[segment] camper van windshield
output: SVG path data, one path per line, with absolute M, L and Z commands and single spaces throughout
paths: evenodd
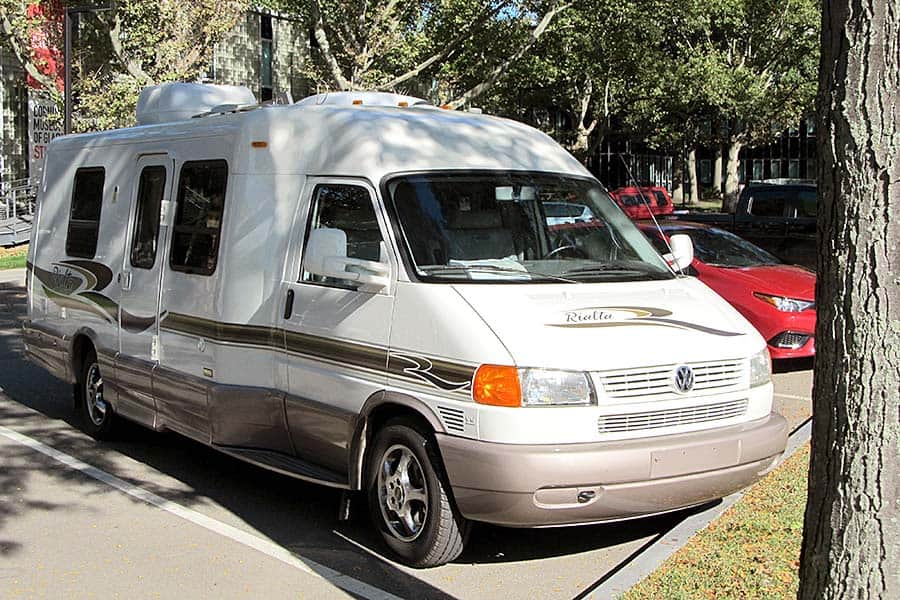
M 672 278 L 674 274 L 646 239 L 596 182 L 588 179 L 553 175 L 497 173 L 457 174 L 429 173 L 397 177 L 388 183 L 387 188 L 397 215 L 408 253 L 421 280 L 439 282 L 586 282 L 629 281 Z M 561 215 L 560 205 L 574 208 Z

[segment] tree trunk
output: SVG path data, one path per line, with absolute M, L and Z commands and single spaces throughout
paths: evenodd
M 692 204 L 698 203 L 700 199 L 699 180 L 697 174 L 697 168 L 696 149 L 692 147 L 688 153 L 687 166 L 690 188 L 688 198 L 688 202 Z
M 814 429 L 800 573 L 800 599 L 859 598 L 900 598 L 900 382 L 900 218 L 900 37 L 900 13 L 895 2 L 859 0 L 835 0 L 822 3 L 823 18 L 818 117 L 819 218 L 817 355 L 814 382 Z
M 714 193 L 719 197 L 722 193 L 722 189 L 723 171 L 722 173 L 723 164 L 722 145 L 717 143 L 715 150 L 713 168 L 713 187 Z
M 728 213 L 733 213 L 736 207 L 739 193 L 739 155 L 743 145 L 739 142 L 735 141 L 731 141 L 728 146 L 728 152 L 725 177 L 725 189 L 723 199 L 722 211 Z

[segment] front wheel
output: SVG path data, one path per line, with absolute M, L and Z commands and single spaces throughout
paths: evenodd
M 103 378 L 95 351 L 90 351 L 84 360 L 80 374 L 75 385 L 75 393 L 76 409 L 82 422 L 83 429 L 90 435 L 98 439 L 108 438 L 113 430 L 115 417 L 109 402 L 105 399 Z
M 378 432 L 369 462 L 368 475 L 368 499 L 371 516 L 386 543 L 407 565 L 421 568 L 438 566 L 453 560 L 462 552 L 469 524 L 458 513 L 453 506 L 432 437 L 407 420 L 393 420 Z

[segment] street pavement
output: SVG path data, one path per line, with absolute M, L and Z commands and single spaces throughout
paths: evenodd
M 23 271 L 0 272 L 0 598 L 118 597 L 265 598 L 494 598 L 498 597 L 573 598 L 582 594 L 648 542 L 678 524 L 689 512 L 598 526 L 520 531 L 483 525 L 476 527 L 463 555 L 452 564 L 429 570 L 411 570 L 388 559 L 368 520 L 363 499 L 355 498 L 350 522 L 337 521 L 339 492 L 287 478 L 246 464 L 174 434 L 157 434 L 136 426 L 127 426 L 116 441 L 100 443 L 79 431 L 72 409 L 71 388 L 25 360 L 19 330 L 25 313 Z M 811 365 L 797 362 L 775 375 L 776 406 L 796 427 L 810 415 Z

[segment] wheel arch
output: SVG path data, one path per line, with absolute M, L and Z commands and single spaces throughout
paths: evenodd
M 382 425 L 392 419 L 403 417 L 408 418 L 419 424 L 427 433 L 445 433 L 444 426 L 436 413 L 425 402 L 411 395 L 388 391 L 380 391 L 371 395 L 364 404 L 357 419 L 354 433 L 351 443 L 351 461 L 349 473 L 349 482 L 352 489 L 363 489 L 367 452 L 373 437 Z

